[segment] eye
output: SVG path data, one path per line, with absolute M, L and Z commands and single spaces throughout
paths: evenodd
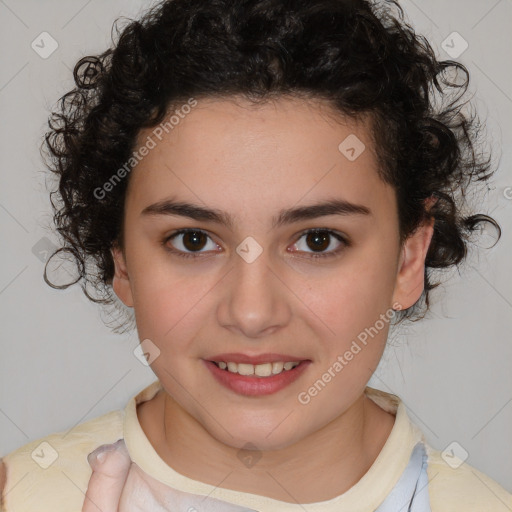
M 302 234 L 299 239 L 292 247 L 298 250 L 293 252 L 303 252 L 308 253 L 310 258 L 321 258 L 337 256 L 344 248 L 350 245 L 347 239 L 339 234 L 331 230 L 315 228 L 307 231 Z M 210 237 L 206 232 L 198 229 L 182 229 L 166 237 L 162 240 L 162 244 L 167 251 L 173 253 L 182 258 L 199 258 L 202 254 L 211 250 L 217 250 L 219 247 Z M 312 251 L 305 250 L 300 242 L 304 237 L 306 244 L 306 249 L 309 247 Z M 338 247 L 333 249 L 333 245 Z
M 162 242 L 162 243 L 167 250 L 181 257 L 199 257 L 193 253 L 199 253 L 206 252 L 209 250 L 215 250 L 219 247 L 209 236 L 206 232 L 196 229 L 182 229 L 166 237 Z M 211 244 L 207 251 L 200 251 L 207 246 L 208 240 L 210 240 Z M 169 243 L 172 240 L 177 240 L 171 245 L 175 248 L 170 248 Z
M 295 243 L 292 247 L 297 248 L 301 252 L 305 252 L 311 254 L 311 258 L 332 257 L 338 255 L 344 248 L 350 245 L 348 241 L 341 235 L 331 230 L 315 228 L 307 231 L 301 235 L 298 242 Z M 300 247 L 312 248 L 312 252 L 303 249 Z M 304 238 L 306 244 L 301 244 L 300 240 Z M 332 249 L 327 252 L 323 252 L 330 248 Z M 333 251 L 333 246 L 337 247 Z

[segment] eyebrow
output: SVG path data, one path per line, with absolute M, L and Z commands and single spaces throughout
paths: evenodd
M 335 215 L 364 215 L 371 216 L 373 212 L 367 207 L 360 204 L 355 204 L 342 199 L 333 199 L 314 204 L 281 210 L 278 215 L 273 217 L 272 222 L 272 228 L 294 223 L 305 220 L 309 220 L 324 216 Z M 209 221 L 224 225 L 230 228 L 234 225 L 233 217 L 226 212 L 217 209 L 205 207 L 191 203 L 166 199 L 150 205 L 144 208 L 141 213 L 142 216 L 165 215 L 186 217 L 198 221 Z

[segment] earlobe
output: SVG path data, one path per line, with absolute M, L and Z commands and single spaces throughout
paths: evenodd
M 407 238 L 402 247 L 399 261 L 398 270 L 395 288 L 393 296 L 393 302 L 399 303 L 402 309 L 407 309 L 417 302 L 423 292 L 424 286 L 425 259 L 428 251 L 433 234 L 434 226 L 434 218 L 431 218 L 422 224 Z
M 112 281 L 112 288 L 121 301 L 128 307 L 133 307 L 133 299 L 130 281 L 124 255 L 121 249 L 115 244 L 111 249 L 111 253 L 114 261 L 115 271 Z

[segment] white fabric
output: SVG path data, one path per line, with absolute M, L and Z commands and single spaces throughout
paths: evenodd
M 379 506 L 375 512 L 431 512 L 428 489 L 427 460 L 427 456 L 424 444 L 419 441 L 414 448 L 408 465 L 397 483 L 383 503 Z
M 130 512 L 181 512 L 258 512 L 258 511 L 207 496 L 203 496 L 175 489 L 156 480 L 145 473 L 142 469 L 132 462 L 121 500 L 120 509 Z M 408 465 L 395 486 L 382 504 L 374 512 L 431 512 L 428 490 L 427 463 L 427 457 L 425 447 L 422 442 L 418 442 L 413 449 Z

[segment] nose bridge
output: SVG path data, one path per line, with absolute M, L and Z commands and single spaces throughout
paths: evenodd
M 219 321 L 223 326 L 238 330 L 247 337 L 258 337 L 285 324 L 289 318 L 285 295 L 282 289 L 282 285 L 272 269 L 269 253 L 262 248 L 258 249 L 251 240 L 239 245 L 234 260 L 234 266 L 233 271 L 229 273 L 226 292 L 223 296 L 221 306 L 219 310 Z

